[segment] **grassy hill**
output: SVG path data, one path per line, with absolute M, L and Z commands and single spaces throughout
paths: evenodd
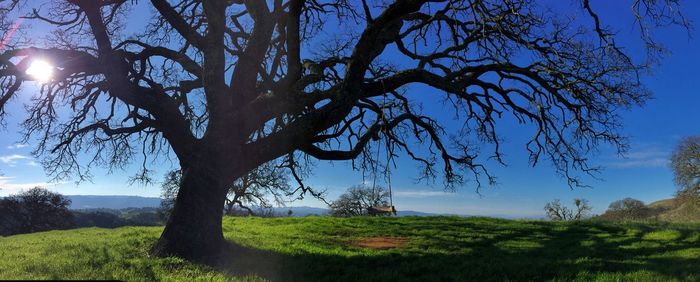
M 664 212 L 659 215 L 659 219 L 672 222 L 700 222 L 700 208 L 697 204 L 689 203 L 684 203 L 677 207 Z
M 649 204 L 647 206 L 651 208 L 669 209 L 673 209 L 675 205 L 674 203 L 675 201 L 674 197 L 669 199 L 665 199 L 656 201 Z
M 700 225 L 659 223 L 631 223 L 619 224 L 596 222 L 564 223 L 483 218 L 435 217 L 356 218 L 306 217 L 302 218 L 224 218 L 224 229 L 232 259 L 218 268 L 195 265 L 176 258 L 154 258 L 147 255 L 148 249 L 158 237 L 162 227 L 127 227 L 115 229 L 90 228 L 64 231 L 55 231 L 0 238 L 0 279 L 116 279 L 134 281 L 173 280 L 241 280 L 252 281 L 266 279 L 290 281 L 415 281 L 553 280 L 646 281 L 700 280 Z
M 674 198 L 657 201 L 646 205 L 651 208 L 660 210 L 661 211 L 658 215 L 653 217 L 660 220 L 672 222 L 700 222 L 700 206 L 697 202 L 688 201 L 681 204 L 677 205 Z

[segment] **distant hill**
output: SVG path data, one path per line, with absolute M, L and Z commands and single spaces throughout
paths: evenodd
M 441 214 L 422 212 L 418 211 L 406 210 L 401 210 L 397 211 L 397 216 L 429 216 L 448 215 L 446 214 Z
M 659 215 L 659 219 L 672 222 L 700 222 L 700 208 L 697 204 L 689 203 L 682 203 L 681 205 L 675 208 L 670 209 L 664 212 Z
M 649 204 L 648 207 L 662 210 L 662 212 L 658 215 L 658 219 L 666 221 L 675 222 L 700 222 L 700 207 L 698 203 L 688 202 L 683 203 L 677 206 L 674 197 L 669 199 L 660 200 Z
M 677 203 L 675 198 L 670 198 L 656 201 L 648 204 L 646 206 L 651 209 L 648 215 L 642 219 L 655 220 L 660 220 L 670 222 L 686 223 L 691 222 L 700 222 L 700 202 L 689 201 L 682 203 Z M 600 216 L 603 219 L 624 220 L 626 219 L 615 219 L 615 213 L 610 214 L 606 213 Z M 611 218 L 605 218 L 611 216 Z
M 76 210 L 95 209 L 112 209 L 117 210 L 129 208 L 156 208 L 160 206 L 161 199 L 156 197 L 126 196 L 115 195 L 113 196 L 91 195 L 66 195 L 72 202 L 70 209 Z M 292 216 L 299 217 L 314 215 L 325 215 L 329 214 L 329 209 L 325 208 L 321 208 L 304 206 L 293 206 L 289 207 L 280 207 L 274 208 L 274 212 L 285 216 L 289 210 L 292 210 Z M 407 210 L 398 210 L 396 216 L 429 216 L 448 215 L 446 214 L 441 214 Z
M 674 207 L 674 203 L 675 199 L 673 198 L 669 198 L 671 199 L 665 199 L 656 201 L 649 204 L 647 206 L 651 208 L 662 208 L 671 209 Z
M 320 208 L 301 206 L 303 207 L 281 207 L 273 209 L 278 213 L 281 214 L 286 214 L 288 210 L 292 209 L 292 216 L 297 216 L 301 217 L 311 215 L 325 215 L 329 214 L 329 209 L 324 208 Z M 446 214 L 439 214 L 408 210 L 397 210 L 397 216 L 429 216 L 448 215 Z
M 324 208 L 319 208 L 304 206 L 297 207 L 280 207 L 274 208 L 274 211 L 279 214 L 286 215 L 289 210 L 292 210 L 292 217 L 300 217 L 312 215 L 327 215 L 329 212 L 329 210 Z
M 95 211 L 99 211 L 117 214 L 123 213 L 120 210 L 132 208 L 136 209 L 143 208 L 159 208 L 162 199 L 155 197 L 127 196 L 120 195 L 66 195 L 71 201 L 70 210 Z M 293 217 L 301 217 L 313 215 L 328 215 L 330 210 L 326 208 L 322 208 L 305 206 L 292 206 L 288 207 L 277 207 L 273 209 L 276 214 L 285 216 L 290 209 Z M 396 216 L 449 216 L 453 215 L 458 216 L 468 216 L 464 215 L 437 213 L 432 213 L 409 210 L 398 210 Z M 495 215 L 492 217 L 507 218 L 517 218 L 507 216 Z M 256 211 L 259 207 L 251 207 Z
M 140 208 L 153 207 L 159 207 L 161 202 L 161 198 L 153 197 L 127 196 L 116 195 L 114 196 L 90 195 L 66 195 L 72 202 L 69 209 L 97 209 L 101 208 L 110 209 Z
M 276 213 L 282 214 L 286 214 L 288 210 L 292 209 L 292 216 L 297 216 L 301 217 L 311 215 L 325 215 L 329 214 L 330 210 L 325 208 L 320 208 L 301 206 L 303 207 L 280 207 L 274 209 Z M 397 216 L 431 216 L 448 215 L 446 214 L 439 214 L 408 210 L 397 210 Z

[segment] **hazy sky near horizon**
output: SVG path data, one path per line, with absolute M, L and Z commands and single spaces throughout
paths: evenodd
M 626 157 L 617 156 L 607 147 L 603 147 L 600 154 L 591 157 L 591 163 L 605 167 L 598 180 L 584 176 L 585 183 L 592 187 L 570 189 L 565 180 L 555 174 L 550 164 L 545 161 L 533 168 L 528 163 L 528 156 L 524 150 L 524 142 L 529 132 L 505 119 L 502 131 L 505 142 L 502 149 L 508 166 L 490 165 L 489 170 L 498 177 L 498 186 L 484 186 L 477 194 L 473 183 L 468 183 L 453 193 L 442 191 L 439 180 L 433 185 L 413 181 L 416 174 L 414 164 L 404 158 L 398 160 L 398 168 L 393 171 L 392 184 L 396 209 L 441 213 L 527 217 L 543 216 L 543 206 L 547 202 L 557 198 L 569 204 L 573 198 L 582 197 L 590 201 L 596 213 L 603 212 L 610 202 L 626 197 L 632 197 L 648 202 L 671 197 L 676 190 L 667 162 L 674 147 L 682 137 L 700 133 L 698 110 L 700 99 L 698 95 L 700 75 L 694 66 L 700 65 L 700 43 L 697 30 L 690 34 L 679 28 L 662 29 L 654 36 L 672 52 L 651 73 L 643 77 L 643 81 L 655 96 L 643 107 L 621 112 L 625 134 L 630 137 L 630 149 Z M 45 186 L 51 190 L 70 195 L 126 195 L 157 196 L 161 193 L 158 184 L 150 186 L 128 185 L 125 181 L 135 170 L 119 171 L 109 174 L 105 169 L 93 168 L 93 181 L 76 185 L 71 181 L 50 184 L 38 161 L 30 155 L 34 144 L 19 144 L 18 123 L 24 118 L 20 103 L 32 95 L 32 89 L 26 86 L 21 97 L 12 102 L 6 129 L 0 133 L 0 197 L 34 186 Z M 591 4 L 600 14 L 603 21 L 618 31 L 618 42 L 627 47 L 633 57 L 643 57 L 628 1 L 608 1 L 596 0 Z M 334 199 L 347 188 L 371 180 L 352 170 L 348 162 L 318 162 L 307 182 L 313 187 L 329 190 L 328 199 Z M 687 11 L 684 15 L 697 26 L 700 21 L 700 3 L 696 1 L 682 1 Z M 583 15 L 575 11 L 576 1 L 561 1 L 569 4 L 553 4 L 577 17 Z M 154 165 L 156 179 L 174 166 L 168 161 Z M 288 204 L 320 207 L 324 204 L 312 198 Z M 439 110 L 442 104 L 436 103 L 428 106 Z M 146 15 L 144 11 L 133 11 L 138 15 Z M 549 5 L 555 2 L 550 0 L 542 2 Z

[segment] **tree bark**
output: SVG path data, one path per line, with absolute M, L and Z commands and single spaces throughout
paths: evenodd
M 179 190 L 172 213 L 159 240 L 152 250 L 152 254 L 159 256 L 175 256 L 197 262 L 208 264 L 216 264 L 223 254 L 225 243 L 222 231 L 222 220 L 224 204 L 226 197 L 226 185 L 222 179 L 221 174 L 217 173 L 216 164 L 204 164 L 184 170 Z

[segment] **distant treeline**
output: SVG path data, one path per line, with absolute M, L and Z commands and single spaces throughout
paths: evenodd
M 648 205 L 639 200 L 631 198 L 626 198 L 612 202 L 604 213 L 599 215 L 589 215 L 592 208 L 588 205 L 588 201 L 581 199 L 575 199 L 575 208 L 566 207 L 558 200 L 551 201 L 545 205 L 545 211 L 548 219 L 557 221 L 578 220 L 587 219 L 607 221 L 660 221 L 684 223 L 691 222 L 700 222 L 700 195 L 683 191 L 677 194 L 675 198 L 657 201 Z
M 38 187 L 8 197 L 0 198 L 0 236 L 5 236 L 54 230 L 61 230 L 88 227 L 113 228 L 128 226 L 153 226 L 164 225 L 170 212 L 171 206 L 164 205 L 160 207 L 124 208 L 120 209 L 96 208 L 70 210 L 71 200 L 66 196 Z M 292 216 L 292 210 L 278 211 L 273 208 L 257 207 L 251 207 L 256 216 L 267 217 L 275 217 Z M 251 215 L 250 211 L 241 209 L 227 209 L 227 216 L 246 216 Z
M 52 230 L 61 230 L 86 227 L 95 227 L 112 228 L 124 226 L 151 226 L 162 225 L 165 221 L 162 211 L 157 208 L 96 209 L 68 210 L 71 200 L 60 194 L 38 187 L 0 199 L 0 236 L 6 236 Z
M 113 209 L 97 208 L 99 209 L 86 209 L 72 210 L 73 215 L 76 228 L 89 227 L 115 228 L 125 226 L 155 226 L 164 224 L 164 220 L 159 209 L 150 207 L 146 208 L 135 208 Z

